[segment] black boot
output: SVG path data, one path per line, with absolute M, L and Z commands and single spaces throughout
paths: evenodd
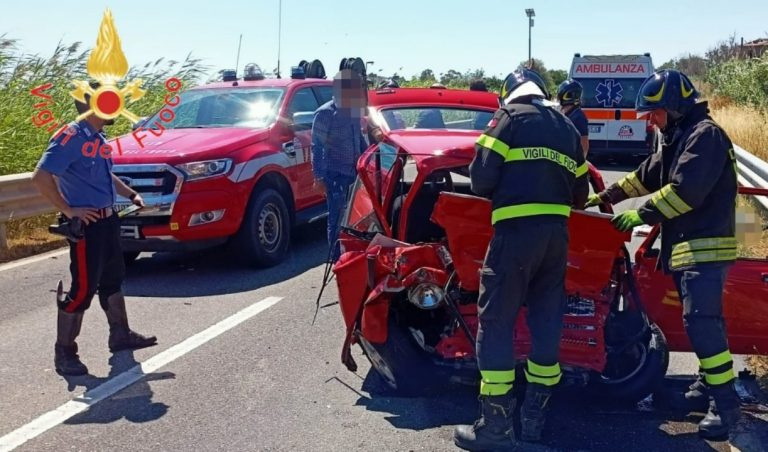
M 709 410 L 704 418 L 698 425 L 699 435 L 706 439 L 713 439 L 725 437 L 741 418 L 740 400 L 736 392 L 734 382 L 709 388 L 713 399 L 710 403 Z
M 461 425 L 456 427 L 454 433 L 454 442 L 457 447 L 471 451 L 495 451 L 512 449 L 516 444 L 514 437 L 512 415 L 515 405 L 515 400 L 511 392 L 501 396 L 480 396 L 481 408 L 481 417 L 472 425 Z
M 672 408 L 681 410 L 703 412 L 707 410 L 709 405 L 709 389 L 704 380 L 704 375 L 700 372 L 695 382 L 690 385 L 685 393 L 676 393 L 672 396 L 671 401 Z
M 551 396 L 551 388 L 537 383 L 527 383 L 525 398 L 522 405 L 520 417 L 521 417 L 521 440 L 528 442 L 536 442 L 540 441 L 545 422 L 546 411 L 548 407 L 548 403 Z
M 133 331 L 129 328 L 125 304 L 125 300 L 122 292 L 118 292 L 108 297 L 102 304 L 108 320 L 110 330 L 109 341 L 109 348 L 111 352 L 116 352 L 122 350 L 145 348 L 156 344 L 158 339 L 154 336 L 144 336 Z
M 83 317 L 83 313 L 67 313 L 59 308 L 57 322 L 57 340 L 55 346 L 55 357 L 54 361 L 56 371 L 62 375 L 73 376 L 88 374 L 88 368 L 79 360 L 77 345 L 75 341 L 80 332 Z

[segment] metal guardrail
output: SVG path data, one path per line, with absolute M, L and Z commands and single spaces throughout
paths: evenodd
M 739 176 L 738 174 L 739 183 L 744 186 L 768 189 L 768 163 L 762 160 L 738 146 L 734 145 L 734 148 L 738 165 Z M 764 196 L 755 196 L 756 201 L 768 212 L 768 197 Z
M 55 207 L 40 194 L 31 181 L 32 172 L 10 175 L 0 176 L 0 249 L 7 249 L 6 224 L 9 220 L 30 218 L 35 216 L 53 212 Z M 739 183 L 744 186 L 768 189 L 768 163 L 762 160 L 738 146 L 734 146 L 739 172 Z M 755 196 L 756 200 L 768 211 L 768 196 Z
M 32 172 L 2 176 L 0 176 L 0 249 L 7 249 L 6 223 L 10 220 L 30 218 L 35 216 L 53 212 L 55 207 L 45 198 L 40 194 L 36 187 L 32 184 L 31 180 Z

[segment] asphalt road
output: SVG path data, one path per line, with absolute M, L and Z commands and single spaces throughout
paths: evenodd
M 314 325 L 312 319 L 326 251 L 323 224 L 297 230 L 289 259 L 275 269 L 251 270 L 232 264 L 225 252 L 144 255 L 129 269 L 126 287 L 132 326 L 139 331 L 158 335 L 160 343 L 154 348 L 111 355 L 106 348 L 107 326 L 97 301 L 87 313 L 79 342 L 82 360 L 90 367 L 91 376 L 64 379 L 52 370 L 55 317 L 53 288 L 57 279 L 67 279 L 68 258 L 65 254 L 20 266 L 0 268 L 0 451 L 12 440 L 22 442 L 17 451 L 99 450 L 248 451 L 369 451 L 454 450 L 451 433 L 456 424 L 472 422 L 477 414 L 476 393 L 470 388 L 457 388 L 453 393 L 433 398 L 399 398 L 390 396 L 356 347 L 354 352 L 360 368 L 356 374 L 348 372 L 339 361 L 344 325 L 337 305 L 322 308 Z M 606 451 L 731 451 L 726 442 L 703 442 L 695 434 L 700 415 L 685 416 L 655 409 L 647 403 L 629 407 L 598 405 L 573 390 L 556 396 L 543 445 L 523 450 Z M 741 450 L 768 450 L 768 415 L 758 409 L 749 414 L 748 432 L 739 439 Z M 689 354 L 673 354 L 668 385 L 681 385 L 696 371 L 696 360 Z M 605 163 L 605 178 L 615 180 L 628 168 Z M 337 292 L 332 285 L 323 297 L 323 305 L 335 301 Z

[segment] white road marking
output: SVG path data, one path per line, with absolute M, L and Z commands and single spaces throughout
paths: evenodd
M 140 380 L 146 375 L 155 371 L 251 318 L 279 302 L 284 297 L 269 297 L 247 307 L 231 316 L 175 345 L 142 363 L 141 363 L 55 409 L 40 416 L 29 423 L 11 432 L 0 438 L 0 452 L 8 452 L 55 427 L 99 402 Z
M 69 250 L 69 248 L 64 248 L 38 255 L 14 261 L 0 265 L 0 272 L 3 271 L 8 270 L 29 264 L 66 254 Z

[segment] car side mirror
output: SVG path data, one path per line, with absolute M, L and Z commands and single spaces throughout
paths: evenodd
M 307 130 L 311 130 L 314 118 L 314 112 L 298 112 L 293 114 L 292 128 L 294 132 L 304 131 Z
M 133 130 L 135 131 L 136 130 L 143 127 L 146 123 L 149 118 L 147 117 L 141 117 L 137 122 L 133 124 L 132 129 Z

